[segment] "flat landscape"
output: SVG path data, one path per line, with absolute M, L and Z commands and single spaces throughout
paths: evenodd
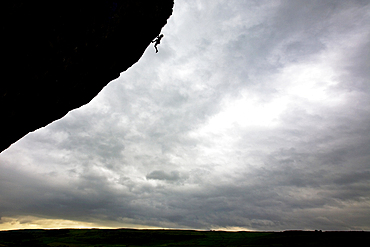
M 174 230 L 146 230 L 124 229 L 73 229 L 43 230 L 22 230 L 0 231 L 0 247 L 24 246 L 55 247 L 79 247 L 92 246 L 96 247 L 157 246 L 220 246 L 224 247 L 239 246 L 241 247 L 264 246 L 368 246 L 370 238 L 370 232 L 354 231 L 343 232 L 299 231 L 271 232 L 236 232 L 214 231 Z

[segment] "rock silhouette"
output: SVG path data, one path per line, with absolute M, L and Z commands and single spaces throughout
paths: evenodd
M 56 0 L 47 2 L 37 1 L 6 1 L 0 5 L 1 23 L 1 38 L 2 80 L 0 84 L 0 103 L 2 134 L 0 140 L 0 152 L 28 133 L 44 126 L 62 117 L 70 111 L 87 103 L 100 92 L 103 87 L 136 62 L 142 55 L 145 50 L 158 35 L 172 13 L 173 0 L 163 0 L 81 1 L 72 2 Z

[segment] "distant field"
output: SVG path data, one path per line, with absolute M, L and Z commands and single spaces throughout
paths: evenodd
M 211 246 L 230 247 L 277 246 L 358 246 L 368 246 L 370 238 L 370 232 L 310 232 L 298 231 L 276 232 L 234 232 L 212 231 L 172 230 L 144 230 L 122 229 L 109 230 L 103 229 L 62 229 L 58 230 L 22 230 L 0 231 L 0 247 L 27 246 L 33 246 L 44 247 L 48 246 L 59 247 L 78 247 L 93 246 L 97 247 L 150 246 Z

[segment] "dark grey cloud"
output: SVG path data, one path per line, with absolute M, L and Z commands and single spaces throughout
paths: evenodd
M 5 223 L 11 218 L 26 222 L 31 219 L 24 216 L 92 222 L 105 226 L 123 227 L 129 225 L 194 228 L 240 228 L 260 230 L 307 229 L 368 230 L 369 226 L 370 130 L 369 64 L 370 6 L 367 1 L 189 1 L 176 3 L 174 14 L 163 31 L 165 36 L 157 54 L 150 46 L 139 62 L 111 83 L 89 104 L 67 114 L 64 118 L 28 135 L 0 155 L 0 215 Z
M 160 180 L 172 182 L 174 182 L 182 180 L 182 179 L 179 172 L 177 171 L 172 171 L 169 173 L 166 172 L 162 170 L 156 170 L 150 173 L 146 176 L 147 179 Z

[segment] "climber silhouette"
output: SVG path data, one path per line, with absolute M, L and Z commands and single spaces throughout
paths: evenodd
M 160 42 L 164 35 L 162 34 L 161 34 L 157 36 L 156 39 L 151 42 L 152 43 L 154 43 L 155 41 L 154 47 L 156 51 L 157 54 L 158 52 L 157 45 L 161 43 Z

